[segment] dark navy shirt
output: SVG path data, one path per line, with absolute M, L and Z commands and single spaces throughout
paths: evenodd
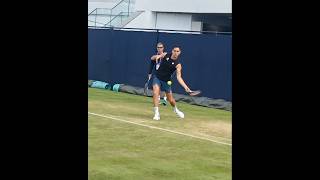
M 163 81 L 167 81 L 171 80 L 171 78 L 172 74 L 176 71 L 176 67 L 179 63 L 180 65 L 179 59 L 173 60 L 172 61 L 171 57 L 172 53 L 168 54 L 162 59 L 160 63 L 160 67 L 156 71 L 156 77 L 161 80 Z

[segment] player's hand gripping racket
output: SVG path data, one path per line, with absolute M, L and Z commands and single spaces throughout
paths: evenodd
M 191 90 L 186 92 L 191 96 L 196 96 L 202 93 L 201 92 L 200 90 L 193 91 Z

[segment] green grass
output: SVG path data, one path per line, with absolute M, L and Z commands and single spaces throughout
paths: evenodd
M 111 179 L 132 180 L 158 180 L 162 179 L 169 180 L 198 180 L 214 179 L 225 180 L 231 180 L 231 146 L 225 145 L 181 135 L 140 126 L 98 116 L 88 115 L 89 123 L 89 180 L 107 180 Z M 153 114 L 153 107 L 151 98 L 106 90 L 89 88 L 88 100 L 89 112 L 115 117 L 129 121 L 152 126 L 159 127 L 201 137 L 205 137 L 214 140 L 227 143 L 231 143 L 231 112 L 191 105 L 184 103 L 177 103 L 179 109 L 185 113 L 185 119 L 182 120 L 176 117 L 170 105 L 164 106 L 160 105 L 161 121 L 156 121 L 152 120 Z

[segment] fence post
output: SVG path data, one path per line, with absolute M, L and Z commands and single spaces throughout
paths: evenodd
M 95 22 L 95 28 L 97 28 L 96 25 L 97 11 L 97 7 L 96 9 Z
M 157 29 L 157 44 L 159 41 L 159 29 Z

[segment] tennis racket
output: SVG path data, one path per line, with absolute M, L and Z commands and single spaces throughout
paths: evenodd
M 145 84 L 144 87 L 144 95 L 147 96 L 147 93 L 149 89 L 148 86 L 149 88 L 149 83 L 151 78 L 148 77 L 148 79 Z
M 200 90 L 192 91 L 192 90 L 188 92 L 187 91 L 188 95 L 192 96 L 196 96 L 202 93 L 201 92 Z

